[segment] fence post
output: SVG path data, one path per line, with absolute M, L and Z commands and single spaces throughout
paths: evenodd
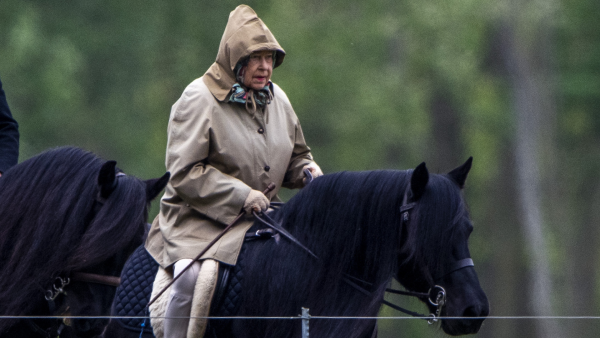
M 302 338 L 309 338 L 309 318 L 310 320 L 309 309 L 307 308 L 301 308 L 302 312 L 301 319 L 302 317 Z

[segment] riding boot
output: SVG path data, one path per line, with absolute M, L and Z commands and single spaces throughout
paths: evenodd
M 164 325 L 164 338 L 186 338 L 189 324 L 194 290 L 201 264 L 197 261 L 177 279 L 172 286 L 170 296 L 165 314 Z M 174 265 L 174 276 L 179 275 L 183 269 L 189 265 L 192 259 L 183 259 L 178 261 Z

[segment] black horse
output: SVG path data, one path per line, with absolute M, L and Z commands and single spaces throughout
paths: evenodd
M 66 329 L 63 320 L 31 317 L 62 316 L 106 316 L 110 311 L 110 306 L 116 289 L 114 283 L 129 255 L 142 243 L 147 227 L 147 209 L 150 202 L 165 186 L 169 178 L 168 173 L 160 178 L 144 181 L 122 173 L 113 161 L 105 162 L 92 153 L 74 147 L 63 147 L 50 150 L 33 157 L 10 169 L 0 179 L 0 317 L 0 337 L 13 338 L 58 337 L 93 337 L 99 335 L 109 320 L 94 318 L 73 319 Z
M 318 258 L 285 238 L 247 241 L 244 245 L 237 264 L 229 273 L 235 277 L 213 301 L 211 317 L 227 316 L 250 317 L 296 317 L 303 307 L 309 309 L 312 316 L 337 317 L 376 317 L 391 279 L 396 278 L 406 289 L 415 292 L 428 306 L 430 311 L 442 317 L 456 317 L 441 320 L 441 328 L 450 336 L 477 333 L 489 311 L 488 299 L 479 284 L 468 249 L 468 238 L 473 228 L 461 192 L 472 163 L 470 158 L 465 164 L 445 175 L 430 175 L 424 163 L 414 170 L 394 171 L 343 172 L 325 175 L 316 179 L 271 216 Z M 301 333 L 299 321 L 286 319 L 264 319 L 216 318 L 211 320 L 205 337 L 299 337 Z M 310 335 L 316 337 L 376 337 L 376 319 L 345 319 L 313 318 L 310 322 Z M 117 321 L 111 321 L 104 337 L 139 337 L 140 330 L 127 332 Z M 438 303 L 443 289 L 446 297 L 441 309 L 428 302 Z M 266 227 L 257 220 L 252 231 Z M 151 337 L 152 333 L 146 332 L 143 337 Z M 114 308 L 124 307 L 116 302 Z

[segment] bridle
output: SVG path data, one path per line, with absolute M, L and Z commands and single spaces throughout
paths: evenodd
M 105 285 L 114 287 L 118 287 L 120 284 L 120 277 L 80 272 L 72 272 L 69 277 L 57 276 L 50 286 L 45 290 L 44 295 L 45 299 L 47 302 L 50 313 L 53 314 L 58 308 L 56 300 L 60 295 L 68 296 L 66 288 L 72 281 Z M 41 336 L 47 338 L 59 337 L 62 331 L 67 325 L 64 320 L 60 319 L 56 319 L 54 324 L 48 328 L 44 329 L 31 319 L 25 319 L 26 324 L 35 332 Z
M 97 284 L 105 285 L 114 287 L 118 287 L 121 281 L 120 277 L 107 275 L 96 274 L 81 272 L 74 272 L 68 277 L 56 277 L 53 283 L 45 292 L 45 299 L 48 301 L 54 300 L 61 294 L 66 294 L 65 287 L 71 283 L 71 279 L 73 281 Z
M 416 297 L 422 300 L 426 300 L 436 309 L 435 313 L 431 313 L 427 316 L 408 310 L 384 300 L 383 304 L 414 317 L 422 317 L 427 320 L 430 325 L 435 323 L 441 315 L 442 309 L 447 300 L 447 294 L 445 289 L 441 285 L 434 284 L 427 293 L 399 290 L 387 288 L 386 292 L 402 295 Z M 451 266 L 438 275 L 433 278 L 434 282 L 461 269 L 474 266 L 473 260 L 469 257 L 453 262 Z M 410 221 L 410 211 L 414 209 L 417 204 L 416 202 L 407 203 L 409 199 L 410 185 L 404 195 L 402 204 L 400 208 L 401 218 L 401 227 L 407 226 Z
M 98 284 L 115 287 L 119 286 L 121 281 L 120 277 L 114 276 L 80 272 L 72 272 L 69 277 L 65 277 L 59 276 L 55 278 L 52 284 L 44 293 L 46 301 L 50 302 L 54 302 L 56 298 L 62 294 L 67 295 L 65 288 L 73 281 L 87 283 Z M 50 305 L 51 313 L 55 309 L 55 305 Z
M 120 277 L 109 275 L 105 275 L 82 272 L 72 272 L 66 276 L 59 276 L 55 278 L 50 286 L 45 290 L 44 295 L 50 314 L 53 315 L 61 306 L 57 304 L 57 298 L 63 294 L 63 298 L 68 297 L 67 287 L 72 281 L 75 282 L 98 284 L 114 287 L 118 287 L 120 284 Z M 31 319 L 26 319 L 25 322 L 33 331 L 46 338 L 50 338 L 59 337 L 62 331 L 68 324 L 62 319 L 57 318 L 49 328 L 44 329 Z M 66 310 L 60 315 L 64 315 L 69 312 Z

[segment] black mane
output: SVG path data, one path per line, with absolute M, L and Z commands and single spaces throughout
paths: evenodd
M 427 188 L 412 213 L 411 225 L 401 232 L 401 217 L 400 208 L 409 184 L 409 180 L 412 170 L 403 171 L 379 170 L 360 172 L 344 172 L 326 175 L 299 193 L 286 204 L 278 218 L 283 221 L 284 226 L 306 243 L 319 256 L 328 258 L 323 263 L 329 271 L 351 273 L 358 278 L 366 278 L 376 284 L 388 280 L 391 272 L 396 270 L 398 264 L 422 262 L 434 273 L 440 271 L 440 255 L 447 253 L 447 248 L 455 232 L 455 226 L 459 220 L 467 216 L 464 201 L 457 185 L 445 175 L 431 175 Z M 401 261 L 396 260 L 399 242 L 403 243 Z M 348 270 L 350 265 L 355 265 L 360 262 L 358 269 Z
M 445 176 L 433 174 L 425 193 L 411 214 L 410 229 L 402 229 L 400 207 L 408 187 L 412 171 L 377 170 L 361 172 L 343 172 L 325 175 L 317 179 L 287 202 L 274 216 L 300 241 L 318 256 L 319 261 L 283 238 L 279 244 L 257 244 L 246 259 L 257 265 L 247 269 L 246 280 L 260 280 L 266 276 L 272 278 L 261 283 L 249 282 L 244 285 L 244 302 L 248 307 L 240 309 L 239 315 L 274 316 L 296 316 L 302 307 L 308 307 L 312 316 L 377 316 L 386 288 L 400 265 L 424 262 L 436 269 L 443 251 L 439 250 L 439 245 L 426 245 L 437 242 L 444 236 L 452 236 L 453 229 L 443 229 L 448 218 L 456 218 L 463 201 L 458 186 Z M 332 336 L 355 337 L 360 332 L 365 333 L 375 325 L 374 321 L 319 320 L 311 323 L 311 333 L 325 337 Z M 293 323 L 274 321 L 265 328 L 265 334 L 282 337 L 294 332 Z M 354 297 L 359 292 L 343 280 L 350 276 L 367 282 L 358 284 L 371 292 L 370 296 Z M 295 295 L 289 292 L 289 285 L 296 285 Z M 304 298 L 306 302 L 298 303 L 297 298 Z M 233 325 L 253 325 L 246 322 Z M 258 314 L 255 309 L 262 309 Z
M 98 173 L 104 161 L 89 152 L 77 148 L 63 147 L 44 152 L 10 169 L 0 179 L 0 315 L 25 315 L 41 306 L 45 306 L 44 291 L 56 276 L 96 265 L 108 259 L 135 241 L 142 242 L 144 231 L 145 198 L 146 190 L 142 182 L 132 177 L 122 176 L 113 192 L 94 217 L 94 201 L 98 193 Z M 11 321 L 0 321 L 0 332 L 7 328 Z M 137 224 L 141 226 L 123 226 Z
M 355 277 L 367 280 L 372 283 L 377 284 L 387 281 L 396 267 L 396 254 L 392 251 L 397 249 L 400 238 L 401 217 L 399 209 L 407 186 L 410 171 L 382 171 L 342 172 L 323 176 L 304 189 L 288 202 L 281 212 L 284 227 L 288 229 L 320 257 L 325 258 L 320 263 L 330 273 L 331 277 L 338 278 L 341 273 L 350 273 Z

